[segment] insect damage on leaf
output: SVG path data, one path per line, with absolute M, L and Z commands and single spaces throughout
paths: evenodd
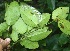
M 21 3 L 20 8 L 20 10 L 21 16 L 25 23 L 30 26 L 35 27 L 36 27 L 39 22 L 40 22 L 41 18 L 41 13 L 33 7 L 28 5 L 24 3 Z
M 54 31 L 50 30 L 48 30 L 48 27 L 51 27 L 49 26 L 48 25 L 51 23 L 47 24 L 48 22 L 49 21 L 53 24 L 56 25 L 57 28 L 57 25 L 53 23 L 55 22 L 53 21 L 54 20 L 57 20 L 56 24 L 57 23 L 58 23 L 58 27 L 59 27 L 62 32 L 68 35 L 70 34 L 70 23 L 67 19 L 66 21 L 66 17 L 68 16 L 69 11 L 69 7 L 60 7 L 56 9 L 52 12 L 52 19 L 53 19 L 52 21 L 49 20 L 51 17 L 50 18 L 51 14 L 47 13 L 43 13 L 41 14 L 38 10 L 31 6 L 23 2 L 22 4 L 20 1 L 20 5 L 17 1 L 14 1 L 12 2 L 11 3 L 6 5 L 7 7 L 6 8 L 5 19 L 4 17 L 5 22 L 1 23 L 0 26 L 0 36 L 2 33 L 2 31 L 4 35 L 5 32 L 4 31 L 6 31 L 8 27 L 11 27 L 12 25 L 11 31 L 12 29 L 12 33 L 8 33 L 11 34 L 10 37 L 11 38 L 13 38 L 11 39 L 15 42 L 14 43 L 18 42 L 19 43 L 26 48 L 31 49 L 35 49 L 39 47 L 38 41 L 40 41 L 44 39 L 49 35 L 50 35 L 50 33 Z M 55 28 L 55 27 L 51 25 L 53 28 L 54 30 Z M 8 31 L 10 31 L 9 28 Z M 61 36 L 60 40 L 62 38 Z M 45 26 L 46 24 L 47 26 Z M 63 43 L 62 41 L 61 43 Z M 66 44 L 66 41 L 65 42 Z
M 47 37 L 52 31 L 48 31 L 47 29 L 49 28 L 44 27 L 42 30 L 42 28 L 35 31 L 34 31 L 28 35 L 27 36 L 28 39 L 32 41 L 38 41 L 43 39 Z
M 70 34 L 70 22 L 67 20 L 63 19 L 58 22 L 58 26 L 62 32 L 66 34 Z
M 52 12 L 52 19 L 55 20 L 57 19 L 55 18 L 65 19 L 68 15 L 69 11 L 69 7 L 60 7 L 56 9 Z

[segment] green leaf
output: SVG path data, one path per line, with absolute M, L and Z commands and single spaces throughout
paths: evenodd
M 2 36 L 2 32 L 0 32 L 0 36 Z
M 11 37 L 14 42 L 18 40 L 19 39 L 18 36 L 19 33 L 13 30 L 11 36 Z
M 7 10 L 9 6 L 9 5 L 6 1 L 5 6 L 5 10 Z
M 40 12 L 35 9 L 35 8 L 24 3 L 21 3 L 20 8 L 20 10 L 21 16 L 25 23 L 30 26 L 35 27 L 36 27 L 39 22 L 40 22 L 41 14 Z
M 27 30 L 29 33 L 30 29 L 31 31 L 33 27 L 31 27 L 27 25 Z
M 62 50 L 64 51 L 70 51 L 70 47 L 67 47 Z
M 52 31 L 46 30 L 49 28 L 44 27 L 42 30 L 42 28 L 35 31 L 34 31 L 28 35 L 27 36 L 28 39 L 32 41 L 38 41 L 43 39 L 47 37 Z
M 15 2 L 11 2 L 10 4 L 6 9 L 5 18 L 4 18 L 6 21 L 8 25 L 13 25 L 18 19 L 20 15 L 19 6 L 18 2 L 14 1 Z
M 54 46 L 57 45 L 58 39 L 59 41 L 60 34 L 57 34 L 53 35 L 49 37 L 46 39 L 46 44 L 48 45 L 46 45 L 48 49 L 53 49 Z
M 52 50 L 53 51 L 62 51 L 62 47 L 61 47 L 57 44 L 55 44 Z
M 23 0 L 26 1 L 33 1 L 31 0 Z
M 64 19 L 62 21 L 61 19 L 58 23 L 58 26 L 63 33 L 68 34 L 70 35 L 70 22 Z
M 25 46 L 25 48 L 34 49 L 38 48 L 39 47 L 38 42 L 33 42 L 29 40 L 25 39 L 21 39 L 23 40 L 19 43 L 23 46 Z
M 46 44 L 46 39 L 42 39 L 44 40 L 40 40 L 39 43 L 40 46 L 46 46 L 47 42 Z
M 55 0 L 47 0 L 48 7 L 52 10 L 56 9 L 55 8 Z
M 48 22 L 50 18 L 50 14 L 48 13 L 43 13 L 42 15 L 42 19 L 39 24 L 39 26 L 43 27 L 46 23 L 47 25 L 47 21 Z
M 59 41 L 60 45 L 66 44 L 68 41 L 68 35 L 67 35 L 63 33 L 62 33 L 60 37 L 59 36 Z
M 8 26 L 6 22 L 4 22 L 0 24 L 0 33 L 4 31 L 8 28 Z
M 69 7 L 60 7 L 58 8 L 52 12 L 52 19 L 56 20 L 55 19 L 57 18 L 64 19 L 68 16 L 69 11 Z
M 18 33 L 23 34 L 25 33 L 27 29 L 27 25 L 23 22 L 22 18 L 19 18 L 17 22 L 13 25 L 13 30 L 17 31 Z
M 70 21 L 70 13 L 68 16 L 68 20 Z
M 3 38 L 7 38 L 10 37 L 11 34 L 7 31 L 6 31 L 2 33 Z

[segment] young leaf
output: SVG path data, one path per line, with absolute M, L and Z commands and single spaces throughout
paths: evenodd
M 43 27 L 46 23 L 47 25 L 47 21 L 48 22 L 50 18 L 50 14 L 48 13 L 43 13 L 42 15 L 42 19 L 39 24 L 39 26 Z
M 58 8 L 52 12 L 52 19 L 56 20 L 55 19 L 57 18 L 64 19 L 68 16 L 69 11 L 69 7 L 60 7 Z
M 28 39 L 32 41 L 38 41 L 43 39 L 47 37 L 52 31 L 48 31 L 47 29 L 49 28 L 44 27 L 42 30 L 42 28 L 35 31 L 34 31 L 28 35 L 27 36 Z
M 58 26 L 63 33 L 68 34 L 70 35 L 70 22 L 64 19 L 62 21 L 61 19 L 58 23 Z
M 38 42 L 33 42 L 24 38 L 25 39 L 21 39 L 23 40 L 19 43 L 23 46 L 25 46 L 25 48 L 34 49 L 38 48 L 39 46 Z
M 4 22 L 0 24 L 0 33 L 4 31 L 8 28 L 8 26 L 6 22 Z
M 18 35 L 19 33 L 13 30 L 11 36 L 11 37 L 14 42 L 18 40 Z
M 27 30 L 28 32 L 34 27 L 31 27 L 27 25 Z
M 26 24 L 33 27 L 37 26 L 37 24 L 38 24 L 41 17 L 41 13 L 35 9 L 35 8 L 24 3 L 23 4 L 21 3 L 20 7 L 20 11 L 22 19 L 23 19 Z
M 23 22 L 22 18 L 19 18 L 17 22 L 13 25 L 13 30 L 17 31 L 18 33 L 23 34 L 25 33 L 27 29 L 27 25 Z
M 6 10 L 5 16 L 4 20 L 5 19 L 8 25 L 13 25 L 18 19 L 20 15 L 19 6 L 18 2 L 14 1 L 15 2 L 11 2 L 9 6 L 8 6 Z

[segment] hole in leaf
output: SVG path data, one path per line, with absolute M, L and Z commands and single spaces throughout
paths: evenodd
M 70 13 L 65 13 L 68 14 Z
M 29 12 L 32 14 L 35 14 L 31 12 Z
M 61 9 L 62 9 L 62 8 L 61 7 Z
M 58 17 L 57 15 L 56 17 Z
M 64 30 L 64 26 L 60 23 L 61 28 L 63 28 Z

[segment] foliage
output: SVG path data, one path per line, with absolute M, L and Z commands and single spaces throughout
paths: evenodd
M 70 5 L 69 0 L 23 0 L 25 1 L 21 0 L 14 1 L 10 0 L 6 0 L 5 3 L 5 7 L 3 7 L 4 5 L 3 1 L 1 1 L 0 8 L 3 8 L 0 13 L 1 13 L 0 16 L 0 37 L 4 38 L 4 39 L 8 37 L 12 39 L 11 42 L 11 51 L 23 51 L 21 50 L 26 51 L 69 51 L 70 49 L 70 26 L 69 28 L 70 22 L 70 12 L 69 14 L 70 7 L 69 9 Z M 5 17 L 3 16 L 4 14 L 5 16 Z M 5 11 L 5 15 L 4 13 Z

